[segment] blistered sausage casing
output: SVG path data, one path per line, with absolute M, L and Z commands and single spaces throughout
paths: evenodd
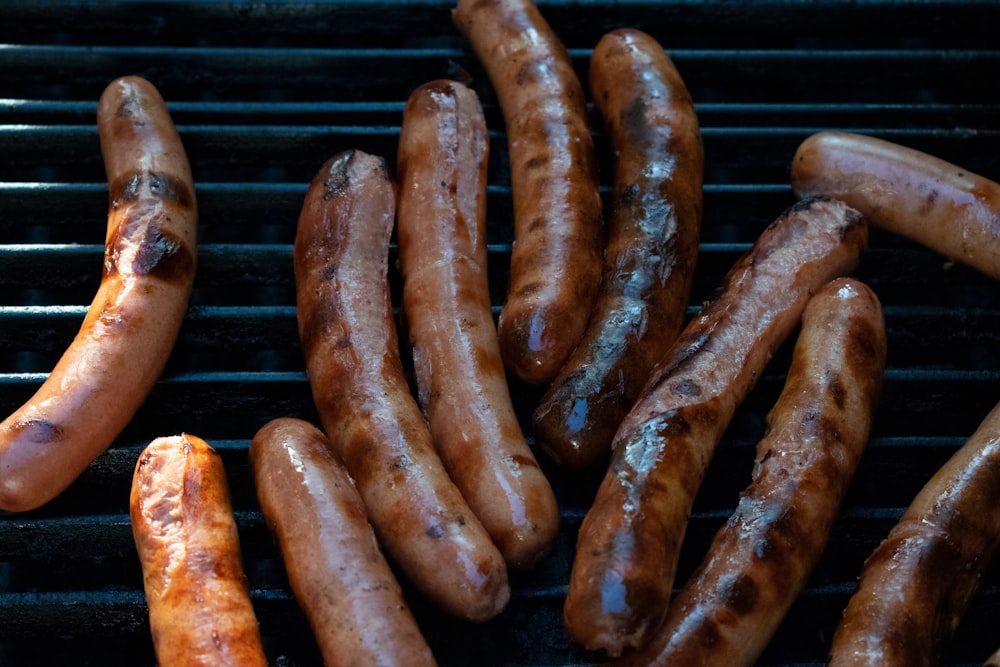
M 556 375 L 584 331 L 600 281 L 603 234 L 596 156 L 588 122 L 585 95 L 565 48 L 531 0 L 460 0 L 452 18 L 483 64 L 499 100 L 507 132 L 515 230 L 507 298 L 500 315 L 499 332 L 502 356 L 510 372 L 527 383 L 547 383 Z
M 498 345 L 489 294 L 485 220 L 488 132 L 476 93 L 458 82 L 439 80 L 422 85 L 411 94 L 404 111 L 399 146 L 398 168 L 400 193 L 398 220 L 399 264 L 403 277 L 403 306 L 413 355 L 419 400 L 427 416 L 434 441 L 449 474 L 512 568 L 529 568 L 551 550 L 559 525 L 558 509 L 552 489 L 527 444 L 514 411 Z
M 1000 233 L 995 222 L 1000 218 L 1000 184 L 934 156 L 878 138 L 849 133 L 828 131 L 812 135 L 801 144 L 793 157 L 791 178 L 793 187 L 801 197 L 822 194 L 840 199 L 862 212 L 873 226 L 878 226 L 922 244 L 950 259 L 964 263 L 994 278 L 1000 278 Z
M 615 666 L 748 667 L 756 662 L 809 578 L 827 543 L 834 520 L 866 444 L 881 391 L 886 352 L 885 326 L 880 303 L 870 288 L 855 280 L 841 277 L 822 287 L 807 303 L 783 391 L 768 415 L 766 436 L 758 443 L 752 483 L 741 495 L 736 510 L 716 536 L 700 566 L 669 605 L 666 620 L 647 645 L 615 662 Z
M 540 447 L 563 466 L 586 467 L 607 463 L 615 431 L 643 388 L 649 373 L 674 342 L 684 323 L 696 261 L 702 209 L 703 148 L 697 118 L 688 90 L 667 54 L 653 38 L 637 30 L 620 29 L 603 36 L 591 57 L 590 80 L 594 101 L 608 129 L 614 154 L 614 190 L 601 287 L 586 332 L 535 411 L 535 434 Z
M 67 488 L 119 435 L 147 397 L 168 361 L 185 315 L 195 273 L 197 218 L 194 184 L 180 137 L 156 88 L 139 77 L 125 77 L 110 83 L 98 103 L 98 128 L 109 188 L 109 206 L 102 279 L 78 333 L 36 394 L 0 425 L 0 508 L 10 511 L 31 510 L 47 502 Z
M 324 432 L 355 481 L 381 544 L 414 585 L 445 611 L 478 622 L 492 617 L 504 609 L 510 594 L 504 559 L 449 477 L 437 453 L 426 422 L 410 390 L 401 361 L 388 284 L 389 243 L 395 216 L 396 190 L 383 159 L 353 149 L 334 156 L 319 171 L 308 189 L 298 225 L 294 254 L 298 323 L 310 386 Z
M 142 452 L 135 467 L 130 500 L 132 530 L 141 564 L 151 631 L 159 667 L 266 667 L 268 663 L 262 648 L 260 634 L 243 569 L 238 532 L 229 495 L 225 469 L 217 452 L 201 438 L 185 434 L 155 439 Z
M 291 589 L 309 621 L 326 665 L 370 665 L 374 667 L 427 667 L 436 664 L 406 602 L 400 586 L 383 555 L 370 523 L 362 500 L 343 464 L 336 458 L 325 436 L 314 425 L 298 419 L 278 418 L 264 425 L 252 438 L 249 455 L 252 474 L 263 517 L 280 548 Z
M 773 354 L 794 329 L 811 294 L 828 281 L 854 269 L 867 242 L 867 226 L 856 211 L 836 200 L 816 198 L 797 203 L 767 228 L 747 254 L 729 271 L 719 293 L 684 329 L 672 350 L 655 370 L 635 407 L 628 413 L 616 435 L 611 464 L 580 530 L 564 613 L 569 634 L 588 648 L 600 648 L 615 656 L 627 647 L 642 646 L 664 617 L 692 504 L 712 455 L 737 406 L 743 401 Z

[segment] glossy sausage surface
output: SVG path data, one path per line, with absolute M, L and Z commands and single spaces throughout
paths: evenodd
M 809 137 L 799 147 L 792 161 L 792 186 L 800 196 L 824 194 L 840 199 L 862 212 L 871 224 L 906 237 L 948 257 L 973 267 L 994 278 L 1000 278 L 1000 184 L 931 155 L 878 138 L 842 132 L 822 132 Z
M 135 466 L 130 499 L 130 511 L 133 535 L 142 567 L 144 586 L 155 653 L 160 667 L 267 667 L 266 661 L 242 563 L 239 541 L 224 466 L 217 452 L 202 439 L 184 434 L 156 439 L 143 450 Z
M 915 667 L 936 665 L 944 642 L 955 631 L 1000 543 L 1000 405 L 991 411 L 970 438 L 924 486 L 885 539 L 865 561 L 856 592 L 852 596 L 834 635 L 829 666 L 838 667 L 870 665 Z
M 194 185 L 184 149 L 161 96 L 149 82 L 134 76 L 114 80 L 101 95 L 98 107 L 98 126 L 110 195 L 102 279 L 78 333 L 43 384 L 27 402 L 0 424 L 0 510 L 21 511 L 37 508 L 62 492 L 113 442 L 145 400 L 165 366 L 183 321 L 195 276 L 197 216 Z
M 499 322 L 501 349 L 506 366 L 519 378 L 530 383 L 547 383 L 556 375 L 584 331 L 600 281 L 603 235 L 596 158 L 588 122 L 585 95 L 565 48 L 531 0 L 461 0 L 453 12 L 454 23 L 469 42 L 485 68 L 498 97 L 506 126 L 514 208 L 515 239 L 511 259 L 509 289 Z
M 885 327 L 879 300 L 866 285 L 844 277 L 826 284 L 808 301 L 783 391 L 768 416 L 766 436 L 758 443 L 752 483 L 741 495 L 735 512 L 716 536 L 700 566 L 671 603 L 665 621 L 647 645 L 613 663 L 618 666 L 748 667 L 756 662 L 809 577 L 825 547 L 836 515 L 867 441 L 881 389 L 886 353 Z
M 344 465 L 336 458 L 326 437 L 314 425 L 298 419 L 278 418 L 264 425 L 253 437 L 249 451 L 251 471 L 264 520 L 279 546 L 292 591 L 309 621 L 326 665 L 369 665 L 373 667 L 424 667 L 436 664 L 404 598 L 403 593 L 378 544 L 362 500 Z
M 512 405 L 489 300 L 485 216 L 488 134 L 479 101 L 472 90 L 457 82 L 440 80 L 427 83 L 412 93 L 404 110 L 398 157 L 400 195 L 397 232 L 403 285 L 403 305 L 411 344 L 420 402 L 428 418 L 431 432 L 447 471 L 512 568 L 531 567 L 551 550 L 560 521 L 554 493 L 526 442 Z
M 653 367 L 669 349 L 684 324 L 697 253 L 702 209 L 703 147 L 693 103 L 681 76 L 656 40 L 638 30 L 624 29 L 606 34 L 595 47 L 590 66 L 590 84 L 596 106 L 606 121 L 614 154 L 614 190 L 601 287 L 586 332 L 535 411 L 535 434 L 541 448 L 564 466 L 587 467 L 607 462 L 616 429 L 635 401 Z
M 401 362 L 388 285 L 388 252 L 395 215 L 395 187 L 382 159 L 353 149 L 334 156 L 321 168 L 308 189 L 298 225 L 294 254 L 298 322 L 310 385 L 324 431 L 357 484 L 381 544 L 417 588 L 448 613 L 480 622 L 498 614 L 510 599 L 505 561 L 447 474 L 436 451 L 426 421 L 410 391 Z
M 835 200 L 820 198 L 801 201 L 776 219 L 728 273 L 718 295 L 685 328 L 671 352 L 655 370 L 635 407 L 629 412 L 616 435 L 611 464 L 580 530 L 564 613 L 570 635 L 585 646 L 617 655 L 626 647 L 642 646 L 664 618 L 676 569 L 677 559 L 693 501 L 717 444 L 735 412 L 778 347 L 794 329 L 811 294 L 823 284 L 854 269 L 867 242 L 867 227 L 858 212 Z

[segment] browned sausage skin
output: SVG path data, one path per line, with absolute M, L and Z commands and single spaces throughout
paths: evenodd
M 805 583 L 825 547 L 836 514 L 866 444 L 881 388 L 886 352 L 885 328 L 879 301 L 869 287 L 850 279 L 836 279 L 819 290 L 806 306 L 785 387 L 768 416 L 767 433 L 758 444 L 752 483 L 742 494 L 734 514 L 716 536 L 701 565 L 670 605 L 665 622 L 646 646 L 611 664 L 619 666 L 734 667 L 754 665 Z
M 511 402 L 490 304 L 485 228 L 485 213 L 488 140 L 486 124 L 476 94 L 460 83 L 442 80 L 427 83 L 413 92 L 404 110 L 398 157 L 400 193 L 397 231 L 403 284 L 403 305 L 411 341 L 420 402 L 427 415 L 434 442 L 451 477 L 511 567 L 528 568 L 550 551 L 560 523 L 554 493 L 526 442 Z
M 184 434 L 154 440 L 142 452 L 135 467 L 130 498 L 132 530 L 141 564 L 153 642 L 159 667 L 266 667 L 268 663 L 262 648 L 259 630 L 242 565 L 239 540 L 223 464 L 217 452 L 202 439 Z
M 835 200 L 819 198 L 801 201 L 771 223 L 747 254 L 730 270 L 717 298 L 704 306 L 699 315 L 688 324 L 670 352 L 653 373 L 639 401 L 627 415 L 615 437 L 611 465 L 582 524 L 565 607 L 565 619 L 570 635 L 585 646 L 617 655 L 626 647 L 641 646 L 664 618 L 691 506 L 713 452 L 732 416 L 775 351 L 796 326 L 807 300 L 822 284 L 853 269 L 867 243 L 867 227 L 858 212 Z
M 313 396 L 325 433 L 357 484 L 380 542 L 413 583 L 435 603 L 452 614 L 480 622 L 502 611 L 510 596 L 505 561 L 448 476 L 436 452 L 426 422 L 410 392 L 399 355 L 387 278 L 389 242 L 395 215 L 395 189 L 383 159 L 354 150 L 336 155 L 321 168 L 307 191 L 295 238 L 294 261 L 299 329 Z
M 600 281 L 602 246 L 602 220 L 595 151 L 588 123 L 583 89 L 574 71 L 567 51 L 531 0 L 461 0 L 453 12 L 453 20 L 483 64 L 497 94 L 506 125 L 514 207 L 515 240 L 511 260 L 508 295 L 499 320 L 501 350 L 505 364 L 518 378 L 531 383 L 549 382 L 556 375 L 584 331 Z
M 149 82 L 133 76 L 112 81 L 98 101 L 98 126 L 110 195 L 102 281 L 78 333 L 37 393 L 0 425 L 0 510 L 19 511 L 34 509 L 60 494 L 111 444 L 143 403 L 167 363 L 186 311 L 195 273 L 197 217 L 194 185 L 184 149 L 161 96 Z
M 973 267 L 994 278 L 1000 277 L 1000 184 L 928 154 L 877 138 L 841 132 L 820 132 L 806 139 L 797 150 L 792 163 L 792 186 L 800 196 L 824 194 L 840 199 L 862 212 L 870 223 L 906 237 L 948 257 Z
M 585 334 L 535 411 L 535 434 L 540 447 L 561 464 L 573 467 L 592 466 L 607 460 L 616 429 L 636 399 L 654 365 L 662 358 L 678 335 L 684 323 L 697 254 L 702 207 L 703 148 L 692 99 L 671 60 L 656 41 L 638 30 L 623 29 L 604 35 L 593 52 L 590 68 L 590 83 L 595 103 L 606 121 L 615 155 L 614 195 L 601 288 Z
M 280 418 L 265 424 L 252 438 L 249 454 L 252 474 L 263 517 L 280 548 L 291 589 L 307 617 L 326 665 L 368 665 L 380 667 L 427 667 L 436 663 L 406 603 L 401 589 L 378 544 L 362 500 L 343 464 L 336 458 L 326 437 L 314 425 L 298 419 Z
M 943 642 L 953 633 L 979 585 L 984 570 L 992 560 L 1000 543 L 1000 405 L 990 412 L 972 436 L 925 485 L 886 538 L 866 560 L 856 591 L 850 600 L 834 636 L 829 664 L 834 667 L 869 665 L 918 667 L 936 665 Z

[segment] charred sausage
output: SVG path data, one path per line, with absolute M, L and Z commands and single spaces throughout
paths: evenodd
M 942 645 L 956 628 L 1000 544 L 1000 405 L 992 410 L 970 438 L 925 485 L 884 540 L 865 561 L 857 588 L 846 608 L 834 636 L 829 665 L 836 667 L 867 665 L 918 667 L 936 665 Z
M 298 419 L 280 418 L 266 424 L 253 436 L 249 452 L 252 476 L 265 522 L 278 543 L 292 590 L 310 623 L 326 665 L 368 665 L 381 667 L 428 666 L 436 664 L 376 539 L 361 498 L 343 464 L 335 456 L 326 437 L 314 425 Z
M 186 434 L 155 439 L 143 450 L 135 467 L 130 498 L 130 511 L 133 534 L 141 565 L 154 647 L 159 667 L 266 667 L 268 663 L 262 648 L 259 630 L 242 564 L 239 540 L 223 464 L 217 452 L 202 439 Z
M 665 354 L 683 327 L 696 260 L 702 209 L 703 147 L 692 99 L 671 60 L 655 40 L 638 30 L 624 29 L 605 34 L 595 49 L 590 63 L 590 83 L 595 104 L 605 119 L 615 156 L 614 194 L 601 287 L 585 334 L 543 398 L 534 415 L 535 434 L 540 447 L 562 465 L 574 467 L 592 466 L 607 460 L 616 429 L 636 399 L 655 363 Z
M 584 93 L 565 48 L 531 0 L 460 0 L 452 14 L 455 23 L 483 64 L 498 96 L 506 127 L 514 205 L 515 240 L 512 252 L 508 294 L 499 319 L 500 348 L 506 365 L 518 378 L 531 383 L 547 383 L 556 375 L 584 331 L 600 281 L 602 246 L 602 218 L 594 144 L 588 124 Z
M 353 149 L 331 158 L 320 170 L 308 188 L 293 249 L 299 328 L 311 390 L 325 433 L 357 484 L 380 542 L 416 586 L 444 611 L 479 622 L 502 611 L 510 596 L 504 559 L 449 477 L 435 449 L 425 418 L 410 391 L 400 358 L 388 284 L 388 251 L 395 213 L 395 187 L 383 159 Z
M 646 646 L 612 664 L 641 666 L 748 667 L 755 663 L 806 582 L 825 547 L 838 509 L 866 444 L 881 388 L 886 352 L 885 328 L 879 301 L 869 287 L 850 279 L 836 279 L 819 290 L 806 306 L 784 389 L 768 416 L 767 433 L 758 444 L 752 483 L 742 494 L 734 514 L 716 536 L 701 565 L 670 605 L 665 622 Z
M 398 158 L 400 192 L 397 230 L 403 286 L 403 305 L 413 353 L 419 400 L 428 418 L 431 432 L 447 471 L 511 567 L 528 568 L 551 550 L 560 523 L 554 493 L 526 442 L 511 402 L 490 304 L 485 227 L 485 214 L 488 138 L 486 125 L 476 93 L 458 82 L 440 80 L 428 83 L 413 91 L 404 110 Z
M 730 270 L 718 295 L 685 328 L 670 352 L 654 371 L 638 403 L 629 411 L 615 437 L 613 459 L 580 530 L 564 613 L 570 635 L 585 646 L 617 655 L 625 648 L 643 645 L 664 618 L 676 569 L 676 562 L 693 500 L 717 444 L 734 413 L 773 354 L 798 323 L 807 299 L 824 283 L 853 269 L 867 243 L 867 226 L 856 211 L 836 200 L 819 198 L 800 201 L 768 227 L 754 245 Z
M 38 391 L 0 425 L 0 510 L 21 511 L 37 508 L 61 493 L 106 449 L 130 421 L 160 376 L 174 345 L 186 311 L 195 273 L 197 217 L 194 185 L 184 149 L 161 96 L 149 82 L 134 76 L 114 80 L 101 95 L 98 107 L 98 127 L 109 187 L 110 203 L 101 283 L 78 333 Z
M 906 237 L 950 258 L 968 265 L 994 278 L 1000 278 L 1000 229 L 996 226 L 1000 215 L 1000 184 L 931 155 L 877 138 L 841 132 L 821 132 L 806 139 L 796 151 L 792 164 L 792 186 L 800 196 L 824 194 L 841 199 L 860 211 L 872 224 Z

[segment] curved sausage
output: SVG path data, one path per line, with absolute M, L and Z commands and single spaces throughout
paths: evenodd
M 605 119 L 615 156 L 614 195 L 601 288 L 585 334 L 543 398 L 534 415 L 535 434 L 540 447 L 561 465 L 586 468 L 607 461 L 615 431 L 634 402 L 653 368 L 673 343 L 684 324 L 697 255 L 702 206 L 703 145 L 693 102 L 676 68 L 657 42 L 641 31 L 625 29 L 606 34 L 595 47 L 590 66 L 590 83 L 595 103 Z
M 195 273 L 197 215 L 194 185 L 183 146 L 160 95 L 150 83 L 134 76 L 113 81 L 102 94 L 98 107 L 98 127 L 110 194 L 102 281 L 78 333 L 37 393 L 0 425 L 0 510 L 23 511 L 39 507 L 61 493 L 107 448 L 129 422 L 156 383 L 170 355 L 186 311 Z
M 663 620 L 675 574 L 678 555 L 695 495 L 717 444 L 734 413 L 773 354 L 794 329 L 811 294 L 828 281 L 853 269 L 867 243 L 867 227 L 860 215 L 839 201 L 822 198 L 800 201 L 771 224 L 728 274 L 720 292 L 685 328 L 673 348 L 654 371 L 639 401 L 629 412 L 615 436 L 613 459 L 580 530 L 564 613 L 570 635 L 585 646 L 617 655 L 625 648 L 643 645 Z
M 321 168 L 308 189 L 298 224 L 294 253 L 298 322 L 311 390 L 325 433 L 357 484 L 380 542 L 413 583 L 436 604 L 451 614 L 479 622 L 497 615 L 510 599 L 505 561 L 445 471 L 434 446 L 426 422 L 410 392 L 399 355 L 387 278 L 389 242 L 395 216 L 395 189 L 383 159 L 354 150 L 338 154 Z
M 239 541 L 224 466 L 217 452 L 202 439 L 184 434 L 153 440 L 140 455 L 134 471 L 130 500 L 132 529 L 141 565 L 154 647 L 159 667 L 266 667 L 268 663 L 262 648 L 259 630 L 242 565 Z
M 716 536 L 701 565 L 671 604 L 665 621 L 645 647 L 612 664 L 619 666 L 733 667 L 754 665 L 805 584 L 825 548 L 833 522 L 867 441 L 881 389 L 886 353 L 885 327 L 879 300 L 867 286 L 851 279 L 836 279 L 819 290 L 806 306 L 784 389 L 768 416 L 766 436 L 758 443 L 752 483 L 742 494 L 734 514 Z
M 596 158 L 590 131 L 583 89 L 574 71 L 568 53 L 531 0 L 460 0 L 452 18 L 483 64 L 497 94 L 506 126 L 514 208 L 515 241 L 512 252 L 507 300 L 502 309 L 498 329 L 504 363 L 519 378 L 528 383 L 547 383 L 556 375 L 584 331 L 600 281 L 603 235 Z
M 1000 184 L 930 155 L 877 138 L 840 132 L 821 132 L 806 139 L 796 151 L 792 164 L 792 186 L 800 196 L 824 194 L 841 199 L 860 211 L 870 223 L 906 237 L 950 258 L 968 265 L 994 278 L 1000 277 Z
M 553 491 L 524 438 L 511 402 L 490 305 L 485 227 L 485 213 L 488 134 L 476 93 L 459 83 L 444 80 L 426 83 L 411 94 L 404 111 L 398 158 L 400 192 L 397 234 L 403 283 L 403 305 L 411 343 L 420 402 L 428 418 L 431 432 L 447 471 L 511 567 L 528 568 L 551 550 L 560 521 Z
M 382 667 L 406 667 L 429 666 L 436 664 L 403 596 L 402 590 L 380 549 L 361 498 L 343 464 L 335 456 L 326 437 L 314 425 L 298 419 L 280 418 L 265 424 L 253 437 L 249 451 L 251 471 L 264 519 L 279 545 L 291 588 L 310 623 L 326 665 L 367 665 Z
M 936 665 L 942 644 L 954 631 L 979 585 L 985 569 L 993 559 L 1000 544 L 1000 404 L 991 411 L 971 437 L 924 486 L 885 539 L 866 560 L 857 587 L 846 608 L 834 636 L 829 664 L 833 667 L 868 665 L 918 667 Z

